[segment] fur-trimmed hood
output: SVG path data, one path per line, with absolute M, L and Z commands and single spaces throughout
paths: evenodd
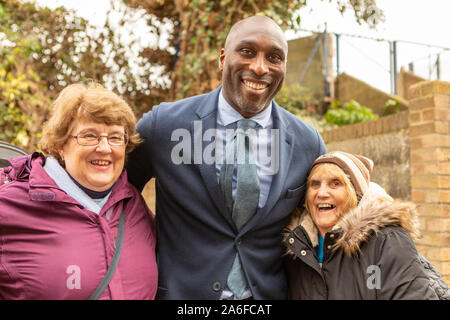
M 416 206 L 412 202 L 393 200 L 380 186 L 375 183 L 371 182 L 368 189 L 357 206 L 341 217 L 332 230 L 339 230 L 340 236 L 335 244 L 335 248 L 342 248 L 346 254 L 351 255 L 356 254 L 359 250 L 361 243 L 365 241 L 378 232 L 381 228 L 394 225 L 403 227 L 410 235 L 414 240 L 419 236 L 418 229 L 418 222 Z M 294 229 L 301 225 L 305 230 L 314 248 L 318 243 L 318 230 L 313 221 L 309 213 L 306 209 L 301 212 L 298 208 L 292 214 L 290 224 L 284 229 L 284 238 L 285 240 Z M 287 254 L 294 254 L 289 249 Z

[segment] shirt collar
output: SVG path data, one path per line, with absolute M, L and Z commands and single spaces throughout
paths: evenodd
M 243 116 L 232 107 L 226 100 L 223 95 L 222 88 L 220 91 L 218 103 L 218 114 L 217 121 L 219 125 L 227 126 L 239 120 L 243 119 Z M 250 118 L 250 119 L 255 121 L 260 127 L 265 128 L 270 124 L 272 107 L 273 103 L 271 102 L 269 106 L 265 110 L 258 114 Z

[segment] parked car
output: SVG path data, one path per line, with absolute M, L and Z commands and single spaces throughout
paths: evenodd
M 18 147 L 2 141 L 0 141 L 0 169 L 10 165 L 8 161 L 10 158 L 22 155 L 26 155 L 28 153 L 22 149 Z

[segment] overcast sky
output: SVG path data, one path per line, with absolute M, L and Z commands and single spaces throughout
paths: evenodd
M 338 12 L 334 4 L 329 5 L 328 1 L 308 0 L 308 6 L 301 9 L 302 29 L 321 31 L 325 30 L 325 23 L 329 33 L 349 34 L 378 39 L 391 40 L 397 40 L 397 54 L 398 70 L 402 65 L 407 69 L 409 62 L 414 62 L 414 71 L 422 77 L 436 79 L 436 69 L 434 65 L 438 54 L 440 54 L 440 76 L 442 80 L 450 81 L 450 50 L 430 46 L 413 44 L 404 41 L 416 42 L 450 48 L 450 0 L 376 0 L 378 7 L 383 10 L 386 20 L 373 30 L 364 25 L 358 25 L 350 11 L 343 16 Z M 340 72 L 345 72 L 361 79 L 387 92 L 391 92 L 390 81 L 389 43 L 385 41 L 378 41 L 358 38 L 342 35 L 340 39 Z M 93 24 L 100 25 L 104 22 L 106 11 L 109 7 L 109 0 L 37 0 L 39 4 L 53 8 L 60 5 L 75 9 L 78 13 Z M 309 35 L 308 32 L 286 32 L 288 39 Z M 148 33 L 144 22 L 134 30 L 142 29 L 143 34 Z

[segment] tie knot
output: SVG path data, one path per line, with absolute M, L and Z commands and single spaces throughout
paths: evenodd
M 242 119 L 237 122 L 237 127 L 238 129 L 242 129 L 243 131 L 247 131 L 248 129 L 252 129 L 256 128 L 257 124 L 254 120 L 248 119 Z

